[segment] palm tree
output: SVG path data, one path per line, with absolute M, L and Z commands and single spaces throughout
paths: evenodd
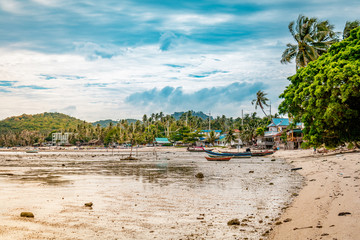
M 207 139 L 208 142 L 214 146 L 214 142 L 215 142 L 217 138 L 214 131 L 211 131 L 208 136 Z
M 343 39 L 348 38 L 350 35 L 351 30 L 352 30 L 357 27 L 360 26 L 360 21 L 358 20 L 354 20 L 356 21 L 347 21 L 344 28 L 343 35 Z
M 321 55 L 326 52 L 330 45 L 337 41 L 337 37 L 335 32 L 333 31 L 334 27 L 327 21 L 318 22 L 317 18 L 308 18 L 300 14 L 296 22 L 292 21 L 288 26 L 290 32 L 297 44 L 288 43 L 286 48 L 282 55 L 281 62 L 284 64 L 292 62 L 290 61 L 295 58 L 296 64 L 296 69 L 306 66 L 309 62 L 317 59 Z
M 264 110 L 264 106 L 270 106 L 265 102 L 269 100 L 269 99 L 265 97 L 267 94 L 260 90 L 259 90 L 256 95 L 257 96 L 255 100 L 254 98 L 251 103 L 252 103 L 253 106 L 255 103 L 255 108 L 256 110 L 258 106 L 260 107 L 265 115 L 266 117 L 267 115 Z
M 229 129 L 228 133 L 225 138 L 225 142 L 231 144 L 232 141 L 233 143 L 236 139 L 236 135 L 235 137 L 234 132 L 232 129 Z

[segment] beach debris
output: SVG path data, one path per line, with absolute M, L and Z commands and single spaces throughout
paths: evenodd
M 297 195 L 298 197 L 298 193 L 293 193 L 292 196 L 296 197 Z
M 326 233 L 322 233 L 324 234 L 321 234 L 321 236 L 328 236 L 330 234 Z
M 286 222 L 284 223 L 289 222 L 293 220 L 291 218 L 287 218 L 282 222 Z
M 269 185 L 274 185 L 274 183 L 270 182 Z
M 352 213 L 348 212 L 341 212 L 337 215 L 340 216 L 344 216 L 349 215 Z
M 34 218 L 34 214 L 31 212 L 21 212 L 20 216 L 23 217 L 30 218 Z
M 276 161 L 276 159 L 271 159 L 271 161 Z
M 136 160 L 138 159 L 130 156 L 129 156 L 122 159 L 123 160 Z
M 301 168 L 303 167 L 299 167 L 297 168 L 292 168 L 291 171 L 295 171 L 303 169 Z
M 308 227 L 304 227 L 298 228 L 296 227 L 292 230 L 299 230 L 306 229 L 313 228 L 313 226 L 309 226 Z
M 197 178 L 204 178 L 204 174 L 201 172 L 198 173 L 194 176 Z
M 252 170 L 250 171 L 248 172 L 250 173 L 254 173 L 254 171 Z
M 87 202 L 89 203 L 85 203 L 84 206 L 87 207 L 92 207 L 93 205 L 93 203 L 91 202 Z
M 233 225 L 240 225 L 240 223 L 239 219 L 235 218 L 236 219 L 233 219 L 227 222 L 227 225 L 230 225 L 228 226 Z

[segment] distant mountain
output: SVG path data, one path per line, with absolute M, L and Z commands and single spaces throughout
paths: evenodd
M 201 111 L 197 112 L 191 110 L 192 116 L 196 116 L 202 118 L 204 120 L 208 119 L 209 118 L 209 116 L 205 114 Z M 172 114 L 170 115 L 172 116 L 177 120 L 181 119 L 179 118 L 186 112 L 175 112 Z M 211 120 L 213 120 L 213 117 L 211 117 L 210 116 Z
M 104 128 L 108 126 L 110 123 L 110 122 L 114 125 L 115 125 L 119 122 L 118 121 L 110 120 L 112 119 L 108 119 L 106 120 L 101 120 L 91 123 L 93 126 L 97 126 L 98 124 L 102 127 Z
M 111 121 L 113 125 L 115 125 L 120 121 L 116 121 L 109 119 L 105 120 L 100 120 L 92 123 L 93 126 L 97 126 L 97 124 L 101 124 L 99 125 L 104 128 L 108 126 L 110 123 Z M 135 122 L 139 120 L 135 119 L 126 119 L 126 121 L 130 124 Z
M 24 115 L 10 117 L 0 121 L 0 133 L 6 133 L 10 131 L 15 132 L 20 132 L 24 130 L 37 131 L 46 132 L 63 129 L 74 128 L 79 124 L 85 122 L 70 116 L 60 113 L 49 113 L 45 112 L 40 114 L 31 115 L 23 114 Z

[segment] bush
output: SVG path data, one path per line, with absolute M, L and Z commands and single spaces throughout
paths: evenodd
M 301 144 L 301 148 L 304 149 L 309 149 L 310 147 L 310 146 L 309 142 L 302 142 Z

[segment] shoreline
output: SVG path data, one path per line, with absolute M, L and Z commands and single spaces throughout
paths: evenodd
M 312 239 L 353 240 L 358 239 L 360 232 L 360 152 L 356 152 L 358 151 L 321 154 L 314 154 L 312 150 L 277 151 L 272 157 L 285 160 L 295 168 L 302 168 L 296 171 L 304 177 L 304 186 L 287 209 L 283 213 L 278 221 L 274 225 L 273 229 L 269 235 L 268 239 L 272 240 L 299 239 Z

